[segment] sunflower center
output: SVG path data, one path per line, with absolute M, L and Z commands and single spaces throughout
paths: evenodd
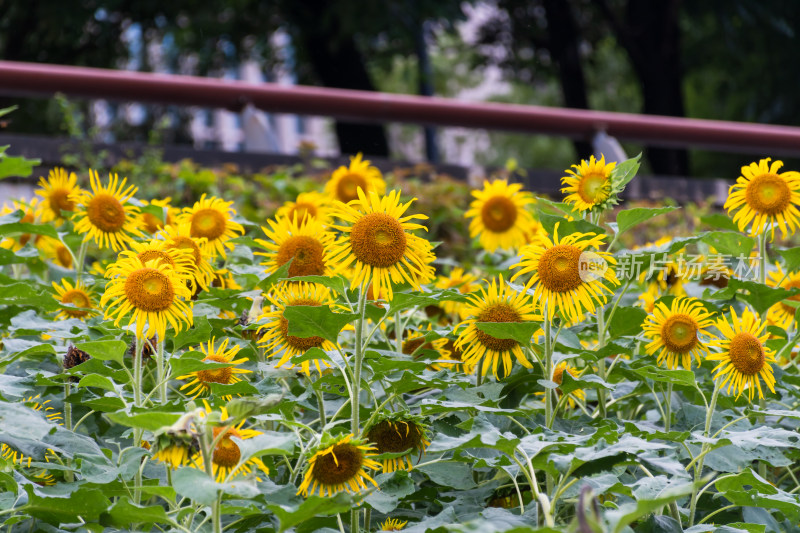
M 192 217 L 190 229 L 191 237 L 200 238 L 204 237 L 211 241 L 215 240 L 223 235 L 226 229 L 226 220 L 223 214 L 214 209 L 207 208 L 198 210 Z
M 77 307 L 84 308 L 90 308 L 90 302 L 87 295 L 81 290 L 74 289 L 65 292 L 60 301 L 65 304 L 71 304 Z M 63 311 L 68 315 L 72 317 L 85 317 L 89 312 L 75 309 L 64 309 Z
M 418 427 L 412 422 L 398 422 L 392 423 L 388 421 L 384 420 L 371 428 L 367 436 L 368 440 L 375 443 L 377 448 L 378 453 L 398 453 L 413 449 L 418 448 L 420 444 L 422 435 Z
M 197 374 L 197 379 L 204 383 L 230 384 L 233 372 L 231 367 L 221 368 L 199 371 Z M 209 355 L 202 360 L 218 363 L 230 363 L 225 358 L 218 355 Z
M 765 354 L 764 349 L 761 343 L 753 334 L 746 332 L 740 332 L 731 339 L 729 353 L 730 361 L 734 368 L 742 374 L 748 376 L 754 375 L 761 371 L 765 363 Z
M 162 251 L 158 250 L 146 250 L 138 254 L 138 257 L 143 264 L 146 264 L 148 261 L 157 260 L 159 265 L 164 264 L 170 265 L 173 269 L 176 266 L 173 260 L 169 255 Z
M 19 223 L 25 223 L 29 224 L 34 222 L 34 216 L 32 213 L 28 212 L 20 219 Z M 21 246 L 23 246 L 31 239 L 31 234 L 21 234 L 18 240 Z
M 358 260 L 373 267 L 386 268 L 397 264 L 404 256 L 407 244 L 406 235 L 400 222 L 389 214 L 383 213 L 371 213 L 364 216 L 354 224 L 351 230 L 350 239 L 353 253 Z
M 336 189 L 337 196 L 340 201 L 347 203 L 358 198 L 357 190 L 360 188 L 366 193 L 367 189 L 367 183 L 364 177 L 358 174 L 352 173 L 348 173 L 339 180 Z
M 424 343 L 424 337 L 417 337 L 403 342 L 402 348 L 402 353 L 408 355 L 413 354 L 418 348 L 424 344 L 426 344 L 423 349 L 432 349 L 431 343 Z
M 227 468 L 233 468 L 238 464 L 241 457 L 241 452 L 237 444 L 230 437 L 236 437 L 241 438 L 241 436 L 235 428 L 229 427 L 224 436 L 220 439 L 215 448 L 213 454 L 213 462 L 220 467 Z M 213 432 L 214 440 L 226 428 L 222 427 L 214 427 Z
M 561 244 L 548 249 L 541 255 L 538 265 L 538 274 L 544 287 L 551 291 L 561 293 L 570 291 L 580 286 L 582 282 L 579 267 L 582 250 L 575 246 L 566 244 Z
M 669 317 L 662 326 L 661 333 L 664 344 L 670 352 L 681 353 L 686 353 L 692 350 L 698 343 L 697 333 L 698 329 L 697 324 L 693 318 L 684 314 L 676 314 Z
M 281 332 L 286 341 L 289 346 L 300 352 L 305 352 L 311 348 L 316 347 L 321 347 L 324 342 L 322 337 L 315 336 L 304 338 L 293 336 L 288 334 L 288 320 L 281 316 L 279 324 Z M 318 306 L 321 304 L 317 301 L 312 299 L 297 299 L 288 304 L 287 307 L 296 306 Z
M 320 241 L 310 236 L 301 235 L 297 236 L 289 237 L 280 247 L 277 254 L 276 261 L 279 266 L 283 265 L 291 259 L 294 258 L 289 268 L 288 276 L 291 277 L 313 275 L 323 275 L 325 270 L 324 257 L 324 249 Z
M 608 181 L 605 175 L 597 173 L 590 173 L 583 177 L 579 183 L 578 192 L 580 196 L 585 202 L 594 204 L 599 203 L 608 198 L 608 193 L 607 189 Z
M 171 248 L 174 249 L 179 249 L 191 251 L 195 265 L 199 264 L 202 258 L 200 249 L 190 237 L 181 236 L 173 237 Z
M 494 196 L 486 201 L 481 211 L 481 216 L 484 226 L 493 232 L 500 233 L 506 231 L 514 225 L 518 215 L 517 207 L 512 200 L 504 196 Z
M 745 191 L 745 197 L 748 205 L 757 212 L 768 215 L 775 215 L 784 211 L 789 207 L 791 200 L 791 191 L 785 180 L 779 176 L 774 174 L 763 174 L 756 177 L 749 182 Z
M 71 268 L 73 259 L 71 254 L 69 250 L 63 245 L 58 245 L 56 252 L 56 256 L 58 261 L 60 265 L 66 268 Z
M 494 322 L 498 323 L 509 322 L 521 322 L 522 319 L 519 313 L 509 305 L 504 303 L 497 303 L 483 310 L 477 317 L 477 322 Z M 517 341 L 512 339 L 499 339 L 477 329 L 476 335 L 479 342 L 487 348 L 496 351 L 507 351 L 518 345 Z
M 297 221 L 302 223 L 307 217 L 311 218 L 317 216 L 317 207 L 311 203 L 305 202 L 301 202 L 295 204 L 291 209 L 289 213 L 289 220 L 296 218 Z
M 145 212 L 143 215 L 143 222 L 145 230 L 149 233 L 154 233 L 164 226 L 164 224 L 162 220 L 150 213 Z
M 364 460 L 362 451 L 355 446 L 349 443 L 341 443 L 334 446 L 332 450 L 327 454 L 318 456 L 315 461 L 312 470 L 312 475 L 313 479 L 326 486 L 343 484 L 355 478 L 361 469 Z
M 126 216 L 124 208 L 120 202 L 113 195 L 106 193 L 99 193 L 90 200 L 87 205 L 87 215 L 91 223 L 102 231 L 108 233 L 114 233 L 120 231 L 125 224 Z
M 141 268 L 131 273 L 125 282 L 124 291 L 129 302 L 136 308 L 149 312 L 157 312 L 164 311 L 172 305 L 175 299 L 174 289 L 170 280 L 164 273 L 152 268 Z
M 61 216 L 61 211 L 74 211 L 75 203 L 69 199 L 69 191 L 65 189 L 56 189 L 50 192 L 49 200 L 51 208 L 55 215 L 59 217 Z

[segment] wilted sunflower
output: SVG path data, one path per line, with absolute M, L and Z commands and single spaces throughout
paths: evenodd
M 60 241 L 51 237 L 40 235 L 35 241 L 36 247 L 41 251 L 43 256 L 57 265 L 66 269 L 72 269 L 74 260 L 71 251 Z
M 232 206 L 233 202 L 227 202 L 214 196 L 207 198 L 205 194 L 190 208 L 184 208 L 183 212 L 178 216 L 178 224 L 189 224 L 191 238 L 206 238 L 205 248 L 208 255 L 226 257 L 226 248 L 232 251 L 233 247 L 229 240 L 244 232 L 243 226 L 232 220 L 236 213 Z
M 290 221 L 296 218 L 298 223 L 302 224 L 307 218 L 315 218 L 323 223 L 327 222 L 330 215 L 330 206 L 331 198 L 318 192 L 313 191 L 299 194 L 294 202 L 287 202 L 279 208 L 276 214 L 276 218 L 284 218 Z
M 383 524 L 381 524 L 381 531 L 399 531 L 403 529 L 407 525 L 408 521 L 402 521 L 399 519 L 395 519 L 387 518 Z
M 336 217 L 352 225 L 334 227 L 342 231 L 343 235 L 336 241 L 330 260 L 339 269 L 347 269 L 352 263 L 355 273 L 351 281 L 351 289 L 361 286 L 365 279 L 372 281 L 374 293 L 392 299 L 392 284 L 407 282 L 415 289 L 433 279 L 434 269 L 430 265 L 435 258 L 429 241 L 408 232 L 426 227 L 409 221 L 416 219 L 428 219 L 425 215 L 403 215 L 414 200 L 404 204 L 399 203 L 400 191 L 396 189 L 383 197 L 371 192 L 369 198 L 359 189 L 359 200 L 346 204 L 338 202 L 334 209 Z
M 777 172 L 783 165 L 783 161 L 775 161 L 770 165 L 771 158 L 766 158 L 741 168 L 741 175 L 729 190 L 729 194 L 724 207 L 743 233 L 752 221 L 750 235 L 755 236 L 767 230 L 767 226 L 777 223 L 784 237 L 794 232 L 800 222 L 800 212 L 797 208 L 800 203 L 800 173 L 793 171 L 781 173 Z M 774 239 L 774 225 L 771 232 Z
M 394 456 L 383 460 L 383 473 L 389 473 L 398 470 L 409 470 L 413 468 L 412 456 L 416 454 L 421 456 L 430 443 L 427 436 L 427 427 L 421 417 L 413 416 L 406 412 L 401 412 L 379 417 L 376 421 L 366 432 L 366 437 L 368 441 L 375 444 L 377 454 L 393 454 Z
M 507 285 L 502 276 L 493 279 L 487 288 L 481 288 L 480 292 L 470 295 L 467 309 L 464 313 L 469 317 L 456 328 L 464 327 L 460 332 L 454 347 L 461 351 L 466 370 L 474 368 L 483 360 L 481 372 L 484 376 L 491 367 L 494 377 L 498 377 L 497 365 L 502 360 L 504 375 L 510 375 L 512 364 L 512 354 L 525 369 L 532 367 L 520 345 L 516 340 L 495 338 L 477 328 L 476 323 L 485 322 L 503 323 L 541 320 L 541 315 L 534 314 L 536 307 L 525 291 L 517 292 Z
M 350 434 L 345 436 L 323 438 L 323 443 L 311 451 L 304 479 L 297 492 L 305 497 L 318 493 L 323 497 L 327 495 L 332 496 L 343 491 L 354 493 L 367 488 L 365 479 L 377 487 L 375 482 L 365 469 L 377 470 L 382 466 L 371 458 L 375 455 L 374 448 Z
M 167 464 L 170 468 L 174 470 L 182 466 L 188 465 L 190 462 L 190 455 L 196 452 L 192 448 L 183 444 L 175 443 L 159 449 L 153 453 L 153 458 L 159 462 Z
M 186 394 L 194 399 L 202 395 L 207 395 L 211 393 L 211 383 L 230 385 L 241 381 L 237 374 L 251 373 L 252 371 L 235 367 L 235 365 L 247 362 L 248 358 L 235 359 L 236 354 L 240 351 L 241 347 L 233 344 L 229 350 L 227 348 L 229 340 L 225 339 L 219 346 L 215 347 L 215 340 L 213 336 L 208 343 L 200 345 L 200 350 L 206 357 L 202 358 L 204 362 L 218 363 L 232 365 L 227 367 L 196 371 L 177 377 L 178 380 L 193 379 L 179 389 L 183 390 L 193 386 Z M 229 402 L 233 396 L 227 395 L 222 397 Z
M 483 190 L 473 191 L 472 195 L 476 198 L 470 203 L 470 209 L 465 213 L 465 217 L 471 220 L 469 226 L 470 236 L 474 238 L 479 235 L 481 246 L 490 253 L 498 249 L 511 250 L 521 247 L 528 241 L 528 232 L 535 224 L 534 218 L 527 210 L 527 206 L 534 202 L 532 195 L 526 191 L 522 191 L 522 184 L 509 184 L 504 180 L 496 180 L 490 183 L 485 180 Z
M 142 200 L 141 202 L 145 207 L 150 206 L 155 206 L 162 209 L 162 216 L 158 217 L 147 211 L 142 211 L 142 221 L 143 229 L 149 234 L 154 234 L 167 225 L 174 225 L 177 217 L 180 213 L 180 210 L 171 206 L 171 197 L 161 199 L 154 199 L 150 201 Z
M 69 198 L 79 205 L 71 218 L 75 221 L 74 228 L 77 233 L 85 234 L 83 241 L 94 240 L 101 250 L 110 247 L 115 251 L 122 249 L 133 240 L 133 236 L 141 236 L 140 228 L 140 209 L 129 202 L 138 189 L 133 184 L 126 188 L 127 178 L 119 179 L 117 174 L 110 174 L 107 186 L 103 186 L 97 173 L 90 170 L 91 191 L 78 191 Z
M 73 286 L 68 279 L 63 278 L 60 285 L 55 282 L 51 283 L 56 292 L 55 299 L 60 303 L 74 306 L 76 308 L 69 308 L 65 307 L 59 310 L 57 317 L 65 319 L 78 318 L 82 320 L 94 313 L 95 304 L 92 290 L 79 281 Z
M 362 154 L 351 157 L 349 168 L 342 166 L 335 170 L 325 187 L 325 193 L 334 199 L 346 203 L 358 199 L 358 191 L 362 190 L 366 195 L 373 192 L 379 195 L 384 195 L 386 185 L 382 177 L 380 170 L 373 166 L 369 160 L 362 160 Z
M 452 270 L 448 276 L 439 276 L 435 284 L 436 288 L 443 289 L 456 289 L 462 294 L 468 294 L 473 292 L 478 289 L 478 281 L 476 276 L 466 271 L 460 267 L 452 268 Z M 443 300 L 439 304 L 446 314 L 457 315 L 463 319 L 463 313 L 466 307 L 466 303 L 457 301 Z
M 336 345 L 325 339 L 315 336 L 304 338 L 289 335 L 289 326 L 288 321 L 284 316 L 284 312 L 287 307 L 300 306 L 333 306 L 334 302 L 328 289 L 322 285 L 311 283 L 300 282 L 279 284 L 266 296 L 274 309 L 265 308 L 258 321 L 267 321 L 257 329 L 256 334 L 260 336 L 258 343 L 264 347 L 267 354 L 281 357 L 275 366 L 279 368 L 285 365 L 289 368 L 294 368 L 290 361 L 294 357 L 303 354 L 314 347 L 327 351 L 336 350 Z M 315 359 L 303 361 L 301 365 L 302 370 L 306 375 L 310 375 L 310 364 L 313 362 L 319 372 L 322 373 L 322 366 L 330 366 L 324 361 Z
M 57 167 L 50 171 L 47 179 L 41 177 L 39 183 L 40 189 L 36 189 L 36 194 L 42 198 L 42 202 L 39 207 L 39 217 L 43 223 L 54 221 L 59 225 L 64 219 L 62 215 L 63 211 L 74 212 L 76 206 L 74 198 L 79 195 L 81 191 L 77 184 L 77 176 L 73 171 L 68 174 L 65 169 Z
M 557 311 L 566 316 L 570 322 L 578 322 L 586 312 L 593 313 L 597 305 L 603 305 L 613 291 L 606 286 L 604 280 L 614 285 L 619 285 L 614 269 L 609 267 L 617 262 L 610 253 L 597 250 L 603 243 L 605 236 L 592 233 L 575 233 L 559 239 L 557 223 L 554 229 L 553 239 L 547 236 L 542 237 L 539 242 L 527 245 L 520 250 L 521 261 L 511 267 L 520 269 L 511 277 L 512 281 L 524 274 L 531 273 L 531 277 L 526 284 L 526 288 L 534 287 L 534 298 L 545 310 L 548 318 L 552 318 Z
M 18 211 L 22 211 L 23 215 L 18 222 L 25 224 L 33 224 L 37 223 L 37 208 L 38 198 L 33 198 L 29 203 L 21 202 L 16 200 L 12 200 L 12 207 L 9 207 L 4 204 L 2 210 L 0 210 L 0 215 L 10 214 Z M 16 252 L 26 245 L 30 241 L 32 236 L 29 232 L 15 237 L 10 237 L 0 240 L 0 248 L 9 249 Z
M 240 464 L 243 455 L 238 445 L 232 438 L 244 440 L 251 439 L 263 433 L 252 429 L 243 429 L 244 420 L 235 426 L 227 426 L 213 427 L 213 437 L 215 441 L 222 433 L 222 436 L 214 448 L 212 456 L 212 470 L 217 482 L 223 482 L 230 476 L 236 476 L 242 474 L 249 475 L 256 469 L 261 470 L 265 476 L 269 476 L 269 469 L 259 457 L 251 457 L 246 461 Z M 192 466 L 204 471 L 204 463 L 202 454 L 199 450 L 192 458 Z M 226 408 L 221 407 L 221 417 L 223 422 L 229 417 Z M 211 413 L 212 409 L 204 400 L 206 413 Z M 261 481 L 257 474 L 255 480 Z
M 763 398 L 759 375 L 771 391 L 775 393 L 774 386 L 775 380 L 770 363 L 775 363 L 775 352 L 765 345 L 770 334 L 765 331 L 767 322 L 762 322 L 749 308 L 745 308 L 740 320 L 734 309 L 730 307 L 731 322 L 724 314 L 715 324 L 722 334 L 721 338 L 710 341 L 709 345 L 720 349 L 721 353 L 716 353 L 706 356 L 707 360 L 720 362 L 712 371 L 716 380 L 722 379 L 721 389 L 728 385 L 727 392 L 734 390 L 737 394 L 737 399 L 746 389 L 749 399 L 752 403 L 755 389 L 757 389 L 759 398 Z
M 210 258 L 207 252 L 206 238 L 195 238 L 191 237 L 191 230 L 189 222 L 175 225 L 167 225 L 158 232 L 157 237 L 165 240 L 168 249 L 174 249 L 185 250 L 190 254 L 194 264 L 193 276 L 189 283 L 193 293 L 197 292 L 201 289 L 206 290 L 214 277 L 214 270 L 210 262 Z
M 793 323 L 797 308 L 789 305 L 784 301 L 776 304 L 769 308 L 767 316 L 768 321 L 772 324 L 778 325 L 785 330 L 789 329 Z M 800 288 L 800 272 L 785 273 L 780 264 L 776 264 L 777 270 L 769 272 L 767 277 L 766 284 L 771 287 L 778 287 L 788 290 L 796 289 Z M 788 301 L 796 302 L 800 303 L 800 294 L 787 298 Z
M 101 299 L 101 306 L 105 307 L 105 319 L 113 318 L 116 314 L 115 326 L 119 324 L 123 317 L 130 315 L 129 325 L 136 323 L 136 338 L 151 337 L 157 334 L 159 338 L 164 338 L 168 322 L 178 332 L 192 324 L 193 318 L 190 299 L 191 293 L 187 285 L 191 275 L 183 271 L 175 270 L 155 259 L 143 264 L 137 256 L 122 256 L 106 270 L 106 277 L 111 278 Z
M 680 364 L 685 370 L 691 370 L 692 355 L 700 366 L 701 356 L 709 353 L 702 337 L 713 337 L 707 329 L 714 325 L 711 313 L 707 312 L 700 301 L 694 298 L 675 297 L 669 307 L 661 301 L 655 306 L 653 312 L 647 317 L 642 325 L 644 336 L 650 340 L 645 349 L 649 355 L 657 355 L 657 364 L 665 364 L 670 369 L 677 369 Z
M 561 178 L 562 185 L 566 186 L 560 190 L 565 194 L 564 202 L 571 204 L 579 211 L 587 211 L 602 205 L 610 198 L 612 189 L 611 174 L 616 165 L 616 162 L 605 163 L 604 155 L 598 161 L 593 154 L 589 160 L 582 160 L 579 165 L 571 165 L 575 170 L 564 170 L 569 175 Z
M 42 412 L 47 420 L 53 423 L 62 424 L 63 417 L 61 413 L 57 411 L 52 407 L 47 405 L 51 400 L 40 402 L 40 394 L 23 399 L 23 403 L 30 404 L 28 407 L 38 412 Z M 4 443 L 0 443 L 0 456 L 16 465 L 26 466 L 30 469 L 33 458 L 18 451 Z M 55 454 L 54 450 L 48 449 L 44 456 L 44 460 L 49 462 L 49 455 Z
M 290 219 L 282 217 L 272 220 L 268 220 L 269 227 L 261 226 L 268 240 L 256 239 L 256 242 L 265 248 L 267 252 L 255 252 L 255 255 L 265 256 L 266 260 L 261 263 L 267 273 L 273 272 L 292 259 L 288 272 L 288 277 L 315 275 L 328 275 L 333 274 L 330 265 L 331 247 L 334 239 L 333 233 L 327 231 L 321 220 L 316 218 L 307 219 L 302 223 L 296 218 Z

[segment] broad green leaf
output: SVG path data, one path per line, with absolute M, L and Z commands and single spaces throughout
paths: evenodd
M 716 229 L 738 232 L 738 227 L 728 215 L 720 213 L 714 213 L 706 215 L 700 217 L 701 223 Z
M 219 363 L 202 360 L 207 356 L 201 352 L 193 351 L 183 353 L 180 358 L 170 360 L 172 377 L 175 377 L 199 371 L 208 370 L 213 370 L 221 368 L 227 368 L 235 365 L 228 363 Z
M 616 338 L 628 335 L 637 335 L 641 330 L 641 325 L 647 316 L 647 312 L 638 307 L 619 306 L 616 310 L 608 325 L 608 331 L 611 338 Z
M 81 378 L 78 387 L 95 387 L 100 388 L 114 392 L 116 389 L 113 382 L 107 377 L 95 374 L 90 374 Z
M 622 234 L 635 227 L 639 224 L 652 218 L 677 210 L 680 208 L 667 206 L 658 208 L 636 208 L 620 211 L 617 215 L 618 234 Z
M 151 410 L 144 412 L 139 412 L 130 414 L 120 411 L 113 413 L 107 413 L 106 416 L 113 421 L 124 426 L 144 429 L 150 431 L 156 431 L 165 426 L 171 426 L 180 418 L 181 413 L 162 412 Z
M 631 365 L 625 364 L 618 366 L 620 372 L 624 373 L 631 380 L 648 379 L 659 382 L 668 383 L 681 386 L 694 387 L 697 379 L 693 371 L 687 370 L 672 370 L 660 367 L 654 364 L 647 364 L 647 359 L 637 361 Z M 626 368 L 630 373 L 625 372 Z M 655 357 L 652 361 L 655 362 Z
M 533 335 L 540 330 L 540 324 L 535 322 L 476 322 L 475 325 L 479 330 L 497 339 L 512 339 L 524 346 L 530 346 Z
M 731 503 L 744 506 L 754 506 L 769 509 L 776 509 L 780 511 L 794 522 L 800 519 L 800 497 L 777 488 L 762 478 L 750 468 L 738 474 L 731 476 L 723 476 L 714 482 L 717 491 L 724 495 Z
M 800 246 L 783 250 L 778 250 L 778 253 L 784 260 L 783 270 L 790 273 L 800 270 Z
M 474 488 L 476 484 L 473 478 L 473 473 L 474 469 L 469 465 L 465 463 L 452 461 L 433 463 L 416 468 L 414 469 L 426 474 L 433 482 L 444 486 L 462 490 L 468 490 Z
M 561 237 L 577 232 L 586 233 L 594 233 L 598 235 L 603 235 L 607 232 L 603 228 L 580 218 L 570 221 L 563 217 L 545 213 L 539 210 L 538 215 L 539 220 L 548 235 L 553 236 L 556 224 L 558 224 L 558 235 Z
M 611 178 L 614 191 L 618 194 L 622 192 L 627 185 L 636 175 L 640 167 L 641 153 L 616 165 L 611 174 Z
M 178 494 L 189 498 L 196 502 L 206 505 L 212 504 L 216 499 L 218 491 L 246 498 L 252 498 L 260 494 L 254 483 L 243 481 L 235 481 L 223 483 L 219 483 L 211 479 L 204 471 L 190 467 L 181 467 L 172 474 L 173 487 Z
M 347 280 L 341 276 L 322 276 L 311 275 L 307 276 L 299 276 L 291 278 L 285 278 L 281 281 L 286 281 L 290 280 L 293 282 L 317 283 L 333 291 L 338 294 L 346 294 L 347 285 Z
M 283 316 L 288 322 L 288 335 L 303 338 L 320 337 L 336 344 L 340 332 L 345 326 L 355 320 L 359 315 L 352 313 L 335 313 L 326 306 L 287 306 L 284 310 Z
M 121 340 L 104 340 L 102 341 L 93 341 L 77 344 L 76 348 L 89 354 L 92 358 L 105 361 L 114 361 L 124 366 L 124 357 L 129 345 Z
M 0 180 L 9 177 L 27 177 L 32 174 L 34 166 L 41 164 L 41 159 L 29 159 L 19 156 L 8 156 L 1 152 L 0 153 Z
M 693 486 L 690 482 L 678 485 L 670 486 L 658 494 L 658 496 L 651 499 L 646 499 L 638 500 L 634 503 L 624 503 L 617 508 L 606 512 L 605 517 L 611 527 L 612 533 L 622 533 L 631 524 L 635 521 L 670 503 L 687 496 L 691 495 L 693 491 Z
M 346 492 L 341 492 L 332 497 L 309 496 L 298 505 L 287 505 L 267 504 L 266 507 L 275 514 L 279 520 L 280 526 L 278 531 L 281 533 L 315 516 L 330 516 L 335 514 L 348 512 L 355 504 L 355 499 Z
M 757 313 L 762 314 L 773 305 L 783 300 L 795 295 L 800 294 L 800 289 L 787 290 L 780 288 L 774 288 L 752 281 L 744 281 L 732 278 L 726 288 L 711 294 L 711 298 L 717 300 L 727 300 L 736 297 L 740 298 L 751 305 Z
M 716 252 L 723 255 L 729 255 L 733 257 L 746 256 L 754 249 L 756 242 L 754 238 L 742 234 L 738 232 L 715 231 L 705 234 L 702 241 L 715 248 Z
M 565 371 L 562 375 L 562 382 L 558 387 L 563 394 L 568 394 L 577 390 L 588 389 L 601 389 L 613 390 L 613 386 L 602 380 L 599 376 L 592 374 L 585 374 L 577 378 L 573 378 L 572 375 Z
M 159 505 L 147 506 L 140 506 L 130 502 L 126 496 L 117 500 L 111 508 L 107 512 L 112 524 L 118 527 L 128 527 L 133 523 L 141 524 L 164 523 L 168 523 L 168 518 L 163 508 Z
M 111 503 L 101 489 L 95 488 L 81 487 L 67 496 L 51 497 L 41 496 L 28 484 L 25 488 L 28 494 L 28 502 L 25 506 L 25 511 L 32 516 L 52 524 L 88 522 L 96 521 L 100 514 L 107 510 Z
M 203 316 L 199 316 L 194 319 L 192 327 L 175 335 L 173 339 L 173 352 L 190 345 L 194 346 L 210 340 L 212 328 L 208 321 L 207 317 Z

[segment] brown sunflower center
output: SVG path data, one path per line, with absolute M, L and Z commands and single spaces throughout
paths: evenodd
M 689 352 L 697 345 L 698 341 L 697 333 L 698 329 L 696 321 L 688 315 L 684 314 L 676 314 L 669 317 L 664 323 L 661 328 L 661 334 L 665 347 L 672 352 L 681 354 Z
M 751 208 L 759 213 L 769 215 L 775 215 L 783 212 L 789 207 L 791 200 L 791 191 L 785 180 L 779 176 L 774 174 L 763 174 L 755 177 L 748 184 L 745 191 L 746 202 Z
M 108 233 L 113 233 L 121 231 L 126 221 L 126 216 L 124 208 L 120 202 L 113 195 L 106 193 L 99 193 L 90 200 L 87 205 L 87 215 L 91 223 L 102 231 Z
M 608 181 L 605 175 L 598 173 L 589 173 L 581 178 L 578 187 L 578 194 L 585 202 L 594 204 L 601 202 L 608 198 L 608 193 L 607 189 Z
M 283 265 L 291 259 L 294 258 L 289 268 L 288 276 L 291 277 L 313 275 L 324 275 L 325 270 L 324 255 L 324 248 L 321 242 L 315 238 L 310 236 L 301 235 L 289 237 L 280 247 L 276 257 L 276 261 L 279 266 Z
M 401 223 L 389 214 L 383 213 L 369 213 L 357 221 L 351 229 L 350 240 L 353 253 L 358 260 L 373 267 L 386 268 L 397 264 L 404 256 L 407 245 L 407 239 Z
M 163 227 L 164 227 L 164 223 L 157 217 L 150 213 L 145 212 L 142 219 L 144 227 L 147 232 L 152 234 L 156 232 Z
M 281 316 L 279 326 L 283 337 L 289 346 L 300 352 L 304 352 L 313 347 L 321 347 L 324 342 L 322 337 L 315 336 L 304 338 L 293 336 L 288 334 L 288 320 Z M 321 302 L 311 299 L 296 299 L 289 303 L 286 307 L 297 306 L 319 306 Z
M 80 308 L 87 308 L 91 307 L 88 296 L 81 290 L 76 289 L 66 291 L 61 298 L 61 302 L 65 304 L 71 304 Z M 73 309 L 62 309 L 68 316 L 79 318 L 87 315 L 88 311 Z
M 229 427 L 224 436 L 220 439 L 215 448 L 213 454 L 213 462 L 220 467 L 227 468 L 233 468 L 238 464 L 241 457 L 241 452 L 237 444 L 230 437 L 236 437 L 241 438 L 241 436 L 235 428 Z M 213 432 L 214 440 L 226 428 L 222 427 L 214 427 Z
M 317 208 L 314 204 L 307 202 L 298 202 L 293 206 L 289 212 L 289 219 L 291 220 L 296 217 L 297 222 L 301 223 L 308 217 L 317 217 Z
M 75 207 L 75 203 L 69 197 L 69 190 L 60 188 L 52 190 L 49 196 L 50 208 L 57 217 L 61 217 L 61 211 L 74 211 Z
M 512 200 L 505 196 L 494 196 L 486 201 L 481 210 L 481 218 L 485 227 L 494 232 L 499 233 L 506 231 L 514 225 L 518 215 L 518 211 L 516 206 Z
M 314 480 L 326 486 L 342 484 L 354 479 L 359 473 L 363 464 L 364 458 L 362 450 L 349 443 L 341 443 L 334 446 L 330 452 L 324 455 L 319 455 L 315 461 L 312 470 L 312 476 Z
M 28 212 L 20 219 L 19 223 L 25 223 L 29 224 L 34 222 L 34 216 L 32 212 Z M 21 234 L 19 238 L 19 242 L 22 247 L 31 239 L 31 234 Z
M 764 349 L 761 343 L 753 334 L 746 332 L 739 332 L 731 339 L 729 352 L 730 362 L 737 371 L 744 375 L 749 376 L 757 374 L 764 367 L 765 361 L 765 354 Z
M 494 322 L 498 323 L 509 322 L 521 322 L 522 319 L 519 313 L 509 305 L 504 303 L 496 303 L 485 309 L 476 317 L 476 322 Z M 507 351 L 518 345 L 517 341 L 512 339 L 499 339 L 477 329 L 476 335 L 479 342 L 484 346 L 489 349 L 497 351 Z
M 170 280 L 164 273 L 152 268 L 142 268 L 130 273 L 124 285 L 124 291 L 129 302 L 138 309 L 149 312 L 157 312 L 166 310 L 173 304 L 175 297 L 174 289 Z
M 226 368 L 221 368 L 206 370 L 202 370 L 197 373 L 197 379 L 204 383 L 230 384 L 232 375 L 233 375 L 232 367 L 224 367 Z M 225 358 L 218 355 L 209 355 L 202 360 L 217 363 L 230 363 Z
M 194 213 L 191 220 L 190 233 L 191 237 L 200 238 L 204 237 L 210 241 L 216 240 L 224 234 L 226 230 L 226 219 L 224 215 L 217 210 L 209 208 L 201 209 Z
M 172 239 L 171 249 L 179 249 L 191 251 L 195 265 L 201 264 L 202 256 L 199 246 L 189 237 L 181 236 L 177 236 Z
M 353 173 L 348 173 L 337 182 L 336 193 L 339 200 L 346 203 L 358 198 L 357 190 L 361 188 L 366 194 L 367 190 L 367 181 L 363 176 Z
M 66 268 L 71 268 L 73 259 L 70 251 L 66 247 L 62 245 L 58 245 L 56 249 L 56 259 L 60 265 Z
M 367 436 L 368 440 L 375 443 L 378 453 L 398 453 L 419 448 L 422 438 L 422 434 L 420 430 L 414 422 L 390 422 L 385 420 L 372 427 L 369 431 Z
M 575 246 L 566 244 L 561 244 L 548 249 L 541 255 L 538 265 L 538 274 L 544 287 L 551 291 L 559 293 L 567 292 L 580 286 L 582 282 L 579 267 L 582 250 Z
M 425 343 L 424 337 L 418 337 L 414 338 L 405 340 L 402 346 L 402 354 L 410 355 L 417 351 L 422 345 L 424 349 L 433 349 L 431 343 Z
M 166 253 L 162 251 L 158 250 L 146 250 L 138 254 L 138 257 L 143 264 L 146 264 L 148 261 L 157 260 L 159 265 L 164 264 L 170 265 L 173 269 L 176 266 L 174 260 Z

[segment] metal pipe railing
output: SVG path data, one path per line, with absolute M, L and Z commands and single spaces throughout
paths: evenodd
M 452 99 L 303 86 L 290 86 L 267 83 L 256 84 L 239 81 L 55 65 L 0 61 L 0 94 L 11 96 L 50 96 L 58 92 L 75 97 L 221 108 L 237 111 L 250 104 L 262 111 L 326 116 L 362 122 L 396 122 L 557 135 L 588 140 L 601 131 L 618 139 L 654 146 L 705 148 L 714 150 L 757 153 L 767 155 L 800 155 L 800 127 L 758 124 L 523 105 L 463 101 Z

